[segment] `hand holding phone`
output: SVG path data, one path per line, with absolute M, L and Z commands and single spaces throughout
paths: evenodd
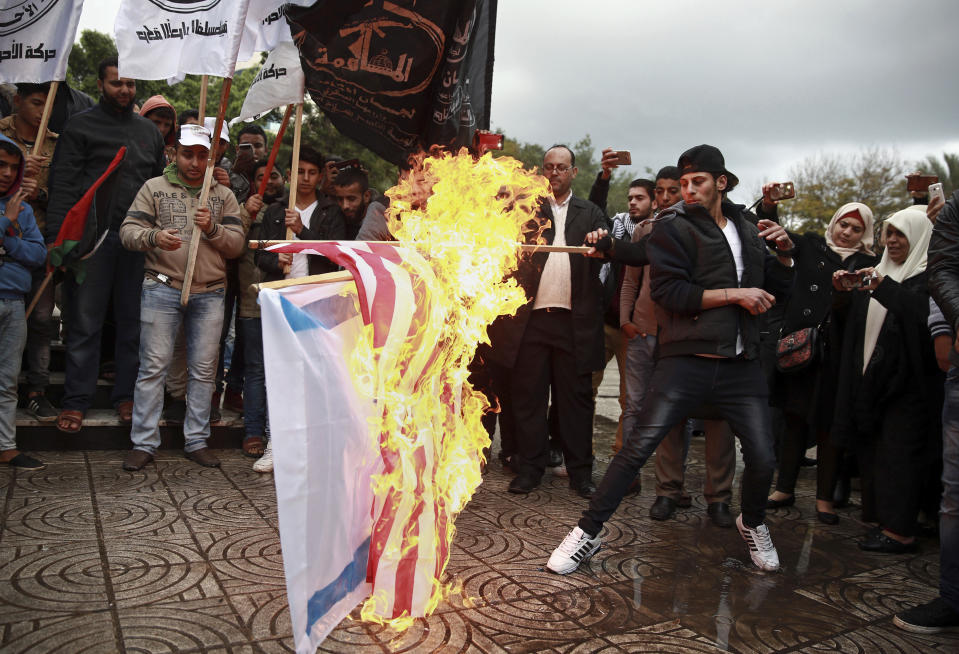
M 945 204 L 945 197 L 943 188 L 943 184 L 941 182 L 937 182 L 928 186 L 929 200 L 930 205 L 934 198 L 938 198 L 941 203 Z
M 776 183 L 771 186 L 769 190 L 769 199 L 772 201 L 778 201 L 795 198 L 795 187 L 793 182 L 784 182 L 782 183 Z

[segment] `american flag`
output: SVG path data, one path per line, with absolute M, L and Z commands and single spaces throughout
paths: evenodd
M 443 347 L 425 327 L 437 320 L 428 282 L 433 273 L 425 260 L 415 251 L 392 244 L 355 242 L 294 243 L 269 246 L 266 251 L 281 253 L 304 253 L 324 256 L 352 273 L 357 289 L 363 322 L 372 327 L 378 377 L 377 396 L 382 398 L 384 393 L 435 393 L 450 400 L 449 406 L 457 405 L 450 388 L 424 388 L 430 369 L 437 365 Z M 373 596 L 379 596 L 378 614 L 384 617 L 423 616 L 434 589 L 434 580 L 440 577 L 448 559 L 447 536 L 454 526 L 441 497 L 434 493 L 433 474 L 438 448 L 442 447 L 442 433 L 407 433 L 402 429 L 399 435 L 409 442 L 406 465 L 397 451 L 387 446 L 391 434 L 380 433 L 379 440 L 385 475 L 403 474 L 403 482 L 390 486 L 372 507 L 373 525 L 367 569 L 367 581 L 373 584 Z M 381 382 L 399 376 L 399 386 L 392 389 L 383 389 Z

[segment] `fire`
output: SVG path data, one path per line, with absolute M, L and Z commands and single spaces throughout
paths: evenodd
M 391 524 L 394 528 L 382 551 L 370 551 L 371 566 L 402 566 L 403 556 L 416 559 L 417 573 L 412 614 L 395 610 L 390 591 L 374 580 L 373 594 L 361 608 L 361 618 L 402 630 L 410 626 L 414 617 L 429 615 L 454 588 L 443 578 L 455 532 L 454 521 L 482 481 L 480 466 L 490 442 L 480 417 L 491 408 L 484 395 L 469 385 L 467 368 L 479 344 L 488 341 L 486 327 L 499 315 L 515 313 L 527 300 L 524 292 L 509 274 L 517 268 L 520 254 L 517 245 L 531 231 L 535 240 L 545 227 L 536 218 L 540 199 L 550 192 L 546 178 L 524 169 L 521 163 L 508 157 L 493 158 L 489 153 L 476 160 L 465 151 L 419 159 L 412 173 L 386 193 L 392 202 L 388 215 L 389 228 L 401 245 L 416 252 L 404 264 L 414 268 L 414 293 L 424 316 L 402 342 L 374 349 L 368 328 L 365 340 L 355 350 L 350 364 L 359 390 L 374 398 L 382 411 L 370 426 L 384 459 L 384 472 L 375 478 L 374 538 Z

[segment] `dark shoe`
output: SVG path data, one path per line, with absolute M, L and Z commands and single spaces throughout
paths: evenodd
M 955 610 L 940 597 L 923 605 L 917 606 L 894 616 L 893 622 L 897 627 L 910 632 L 924 634 L 933 634 L 942 632 L 959 630 L 959 613 Z
M 49 423 L 56 422 L 59 414 L 58 410 L 54 407 L 43 393 L 39 393 L 28 397 L 27 404 L 28 409 L 36 420 L 42 423 Z
M 570 483 L 570 488 L 580 496 L 586 499 L 590 499 L 597 489 L 591 479 L 587 479 L 578 483 Z
M 127 454 L 122 465 L 123 469 L 129 471 L 138 471 L 153 460 L 153 455 L 143 450 L 134 449 Z
M 44 463 L 37 459 L 23 453 L 19 453 L 14 457 L 5 463 L 6 464 L 17 469 L 27 471 L 40 470 L 46 467 Z
M 185 457 L 205 467 L 220 467 L 220 460 L 215 456 L 209 448 L 205 447 L 197 450 L 185 453 Z
M 783 500 L 779 500 L 767 499 L 766 509 L 775 509 L 785 507 L 793 506 L 795 503 L 795 495 L 791 495 L 791 496 Z
M 243 412 L 243 400 L 242 395 L 240 392 L 233 390 L 228 387 L 225 392 L 223 404 L 224 408 L 227 408 L 242 414 Z
M 563 455 L 561 451 L 557 450 L 550 449 L 548 457 L 547 467 L 556 468 L 562 466 L 564 462 L 563 459 Z
M 124 425 L 131 425 L 133 418 L 133 410 L 134 404 L 132 400 L 128 400 L 120 403 L 116 406 L 116 411 L 120 421 Z
M 804 457 L 800 463 L 801 467 L 815 467 L 817 464 L 817 459 L 809 457 Z
M 681 497 L 676 503 L 677 508 L 690 508 L 692 505 L 692 501 L 690 496 L 686 495 Z
M 664 496 L 658 496 L 651 508 L 649 512 L 650 518 L 655 520 L 662 521 L 669 519 L 675 511 L 676 505 L 676 501 Z
M 880 529 L 875 531 L 870 531 L 864 539 L 857 544 L 860 549 L 865 551 L 895 554 L 910 553 L 918 551 L 918 543 L 914 541 L 910 543 L 902 543 L 882 533 Z
M 638 495 L 641 493 L 642 487 L 641 480 L 639 476 L 637 476 L 630 485 L 627 490 L 626 494 L 627 496 Z
M 527 476 L 520 474 L 511 481 L 508 487 L 508 492 L 516 494 L 528 494 L 538 487 L 540 484 L 540 480 L 534 480 Z
M 185 421 L 186 407 L 185 398 L 181 398 L 167 397 L 164 407 L 163 416 L 164 420 L 169 424 L 181 424 Z
M 734 520 L 731 515 L 728 504 L 724 502 L 713 502 L 708 505 L 707 509 L 707 513 L 715 526 L 722 528 L 730 528 L 734 525 Z
M 211 401 L 210 423 L 216 423 L 221 421 L 221 410 L 220 406 L 221 400 L 221 394 L 218 392 L 214 392 L 212 396 Z
M 834 525 L 838 524 L 839 520 L 839 516 L 837 514 L 828 512 L 817 511 L 817 519 L 821 522 L 827 525 Z

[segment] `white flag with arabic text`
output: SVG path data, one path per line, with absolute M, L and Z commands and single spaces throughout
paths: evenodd
M 64 80 L 69 56 L 74 40 L 83 3 L 83 0 L 0 0 L 0 83 L 36 83 Z

